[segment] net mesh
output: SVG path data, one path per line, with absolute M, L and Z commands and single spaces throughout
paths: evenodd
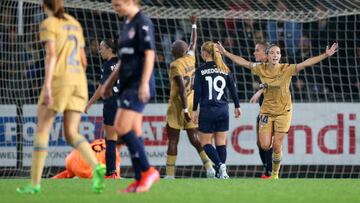
M 167 103 L 169 94 L 169 83 L 167 69 L 172 60 L 170 44 L 178 38 L 189 42 L 192 27 L 187 17 L 194 14 L 198 16 L 198 52 L 202 43 L 209 40 L 222 42 L 226 49 L 249 60 L 254 61 L 253 54 L 255 43 L 259 41 L 266 41 L 279 44 L 282 49 L 282 62 L 297 63 L 324 52 L 325 46 L 338 41 L 340 49 L 337 57 L 332 57 L 294 77 L 291 86 L 292 94 L 294 102 L 360 102 L 360 82 L 358 66 L 360 62 L 360 2 L 351 0 L 309 0 L 303 1 L 287 0 L 279 1 L 259 0 L 255 1 L 241 0 L 201 0 L 197 1 L 187 0 L 152 1 L 143 0 L 142 10 L 151 17 L 155 27 L 157 59 L 155 67 L 156 85 L 156 96 L 152 99 L 151 103 Z M 40 0 L 2 0 L 0 12 L 0 105 L 16 104 L 16 135 L 12 138 L 15 146 L 16 164 L 12 169 L 0 169 L 5 175 L 28 173 L 28 168 L 22 164 L 23 123 L 25 124 L 22 106 L 26 104 L 36 104 L 44 75 L 44 49 L 39 41 L 38 30 L 39 23 L 44 19 Z M 89 86 L 89 96 L 93 94 L 100 78 L 100 69 L 102 61 L 96 50 L 101 39 L 108 38 L 116 38 L 117 33 L 123 22 L 113 11 L 109 1 L 65 0 L 66 11 L 77 18 L 84 28 L 88 61 L 87 75 Z M 226 62 L 235 74 L 238 88 L 238 95 L 242 102 L 248 102 L 258 86 L 258 82 L 248 70 L 237 66 L 226 58 Z M 357 166 L 347 166 L 343 168 L 321 166 L 289 166 L 289 174 L 293 172 L 298 175 L 305 171 L 311 174 L 329 175 L 334 178 L 338 174 L 359 175 Z M 232 175 L 245 176 L 257 176 L 262 170 L 261 166 L 234 166 L 229 168 Z M 201 167 L 194 166 L 190 167 L 181 166 L 178 175 L 183 176 L 198 174 L 205 175 Z M 12 120 L 12 116 L 4 117 L 0 125 L 0 144 L 6 145 L 5 132 L 5 121 Z M 201 63 L 200 55 L 197 54 L 197 64 Z M 47 175 L 51 174 L 53 167 L 48 170 Z

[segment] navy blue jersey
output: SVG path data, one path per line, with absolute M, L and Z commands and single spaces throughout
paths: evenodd
M 120 94 L 122 94 L 124 90 L 129 88 L 137 90 L 139 88 L 143 70 L 144 62 L 144 52 L 147 50 L 155 50 L 155 46 L 154 27 L 150 19 L 146 16 L 140 11 L 134 16 L 134 18 L 130 21 L 124 23 L 121 30 L 120 37 L 118 40 L 118 56 L 121 61 L 120 72 L 120 79 L 121 83 L 119 87 Z M 153 73 L 150 80 L 150 90 L 153 95 L 155 85 Z
M 219 106 L 228 105 L 228 97 L 226 91 L 227 88 L 229 90 L 233 100 L 236 108 L 240 108 L 238 97 L 236 91 L 236 86 L 234 81 L 233 74 L 229 72 L 225 73 L 218 69 L 214 61 L 207 62 L 201 66 L 195 71 L 194 91 L 194 99 L 193 110 L 196 111 L 199 103 L 200 103 L 200 107 Z
M 102 84 L 103 85 L 114 70 L 115 70 L 117 62 L 118 62 L 118 58 L 116 57 L 111 58 L 111 59 L 104 62 L 101 69 L 101 73 L 100 84 Z M 116 84 L 115 83 L 112 89 L 113 93 L 113 96 L 106 99 L 104 99 L 104 103 L 108 103 L 111 100 L 115 98 L 119 91 L 118 89 L 119 79 Z

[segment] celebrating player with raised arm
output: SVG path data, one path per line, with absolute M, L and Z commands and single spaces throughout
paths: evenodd
M 199 131 L 200 141 L 206 153 L 215 165 L 215 169 L 220 179 L 225 179 L 229 178 L 225 166 L 227 152 L 226 149 L 226 144 L 227 132 L 229 128 L 229 115 L 228 98 L 226 92 L 226 87 L 230 91 L 235 107 L 234 114 L 236 118 L 240 117 L 241 112 L 239 102 L 236 91 L 236 87 L 233 76 L 229 69 L 223 61 L 218 49 L 215 43 L 208 41 L 203 44 L 201 48 L 201 57 L 206 63 L 196 69 L 195 73 L 194 90 L 193 115 L 192 115 L 194 123 L 199 123 Z M 212 146 L 212 141 L 213 137 L 215 141 L 216 149 Z
M 191 121 L 192 108 L 194 92 L 192 88 L 195 72 L 195 54 L 197 38 L 196 23 L 196 17 L 191 15 L 190 19 L 192 26 L 191 42 L 189 46 L 183 40 L 176 40 L 172 45 L 172 53 L 175 59 L 170 65 L 169 75 L 169 79 L 171 82 L 171 86 L 169 104 L 167 112 L 167 123 L 168 145 L 166 165 L 166 174 L 165 178 L 175 178 L 175 166 L 177 155 L 177 147 L 179 140 L 180 129 L 186 130 L 190 142 L 197 150 L 202 160 L 207 171 L 207 177 L 215 177 L 215 173 L 211 162 L 202 148 L 197 135 L 197 125 Z
M 64 134 L 67 142 L 80 152 L 87 162 L 93 169 L 93 191 L 99 193 L 103 191 L 104 187 L 104 183 L 105 165 L 99 164 L 88 142 L 78 131 L 81 114 L 85 109 L 88 97 L 87 84 L 85 69 L 87 64 L 84 46 L 85 46 L 82 27 L 76 19 L 64 12 L 64 5 L 63 0 L 43 0 L 43 9 L 48 16 L 40 25 L 40 40 L 45 43 L 46 56 L 45 57 L 45 78 L 44 83 L 38 103 L 38 109 L 37 116 L 38 120 L 34 142 L 34 148 L 31 171 L 31 184 L 25 187 L 17 188 L 17 192 L 34 194 L 41 191 L 40 181 L 47 153 L 49 136 L 53 123 L 57 113 L 63 113 L 64 117 Z
M 118 59 L 119 57 L 118 67 L 110 76 L 104 84 L 102 88 L 102 96 L 105 98 L 111 95 L 113 85 L 120 78 L 118 108 L 115 119 L 114 126 L 117 133 L 127 145 L 131 156 L 132 165 L 135 172 L 135 181 L 128 186 L 123 192 L 147 192 L 154 183 L 159 180 L 160 176 L 158 171 L 149 164 L 141 137 L 142 131 L 142 113 L 146 104 L 155 91 L 155 83 L 153 74 L 153 70 L 155 58 L 155 46 L 154 27 L 150 19 L 140 11 L 140 4 L 139 0 L 112 0 L 112 4 L 113 8 L 118 15 L 126 18 L 121 30 L 118 41 Z
M 117 100 L 118 86 L 119 80 L 112 88 L 113 94 L 111 97 L 104 99 L 103 106 L 103 122 L 105 130 L 106 142 L 106 178 L 117 178 L 120 176 L 116 172 L 116 143 L 118 139 L 117 135 L 113 126 L 116 113 L 117 109 Z M 110 75 L 116 68 L 116 65 L 118 61 L 116 54 L 117 49 L 115 42 L 111 39 L 103 39 L 98 48 L 98 52 L 105 61 L 102 67 L 100 83 L 94 94 L 89 101 L 86 107 L 86 113 L 91 106 L 101 97 L 101 88 L 102 86 Z
M 262 83 L 266 83 L 268 86 L 264 91 L 264 100 L 260 109 L 259 134 L 260 144 L 263 149 L 267 150 L 273 145 L 272 166 L 272 174 L 271 176 L 274 180 L 279 178 L 280 163 L 282 159 L 282 146 L 283 140 L 290 127 L 292 115 L 292 105 L 291 96 L 289 88 L 292 76 L 298 73 L 302 70 L 315 64 L 331 56 L 337 52 L 338 44 L 334 43 L 330 48 L 326 47 L 326 52 L 318 56 L 310 58 L 299 64 L 283 64 L 279 63 L 281 56 L 280 48 L 276 45 L 269 45 L 266 50 L 268 63 L 252 63 L 239 56 L 237 56 L 226 51 L 220 43 L 217 44 L 222 54 L 229 58 L 236 63 L 246 68 L 251 69 L 252 73 L 258 75 L 260 78 Z

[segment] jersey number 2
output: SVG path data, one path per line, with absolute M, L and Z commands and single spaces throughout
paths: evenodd
M 73 41 L 75 44 L 74 48 L 73 49 L 70 54 L 70 55 L 67 61 L 67 64 L 73 66 L 78 66 L 80 64 L 78 60 L 76 59 L 78 48 L 78 41 L 75 35 L 69 35 L 68 39 L 69 41 Z
M 205 80 L 208 81 L 209 95 L 209 100 L 212 100 L 213 98 L 213 94 L 212 96 L 213 90 L 214 89 L 217 93 L 218 91 L 218 94 L 216 98 L 218 100 L 220 100 L 224 93 L 224 89 L 226 85 L 226 83 L 225 79 L 221 76 L 217 76 L 213 79 L 211 76 L 207 76 L 206 75 Z M 218 82 L 221 82 L 221 85 L 219 86 L 218 87 Z

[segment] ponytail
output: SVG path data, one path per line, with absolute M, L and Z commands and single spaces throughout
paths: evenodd
M 231 72 L 230 71 L 230 70 L 224 62 L 220 53 L 220 52 L 217 47 L 215 43 L 211 41 L 208 41 L 204 43 L 201 48 L 201 51 L 204 51 L 208 53 L 212 58 L 216 65 L 218 69 L 225 73 Z
M 213 51 L 212 56 L 214 61 L 217 66 L 222 72 L 227 73 L 230 71 L 226 64 L 225 64 L 219 51 L 215 43 L 213 43 L 212 46 L 212 53 Z

